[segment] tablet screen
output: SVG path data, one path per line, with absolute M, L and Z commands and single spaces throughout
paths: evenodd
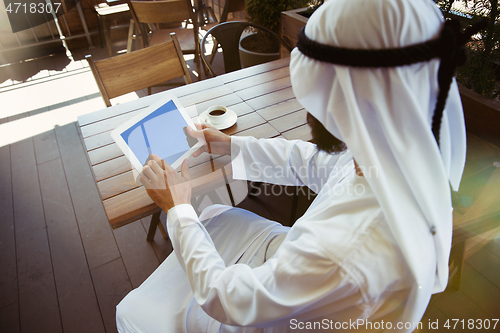
M 171 165 L 174 162 L 190 149 L 197 141 L 186 134 L 186 128 L 188 125 L 173 101 L 169 101 L 120 134 L 122 138 L 139 161 L 144 166 L 150 154 L 154 153 Z

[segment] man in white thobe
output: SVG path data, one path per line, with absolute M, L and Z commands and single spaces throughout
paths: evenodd
M 461 104 L 456 83 L 452 81 L 440 111 L 438 107 L 443 86 L 437 78 L 441 60 L 430 55 L 427 60 L 401 65 L 395 55 L 395 66 L 344 65 L 335 53 L 357 54 L 359 50 L 401 49 L 441 38 L 444 18 L 431 0 L 329 0 L 309 19 L 298 49 L 293 50 L 290 67 L 293 89 L 297 98 L 307 110 L 315 144 L 281 139 L 256 140 L 250 137 L 230 137 L 205 125 L 189 131 L 193 137 L 204 135 L 214 154 L 232 154 L 233 178 L 289 185 L 306 185 L 319 194 L 305 213 L 290 229 L 241 209 L 218 205 L 207 207 L 199 217 L 190 204 L 189 167 L 183 163 L 180 176 L 161 160 L 151 161 L 144 169 L 142 181 L 151 197 L 167 214 L 166 224 L 174 251 L 142 285 L 124 298 L 117 308 L 117 324 L 119 332 L 276 332 L 333 330 L 410 332 L 418 327 L 432 293 L 443 291 L 447 283 L 449 250 L 451 246 L 452 212 L 450 185 L 457 190 L 465 161 L 465 130 Z M 436 134 L 434 119 L 439 118 Z

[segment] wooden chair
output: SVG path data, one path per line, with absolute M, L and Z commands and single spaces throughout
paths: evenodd
M 111 1 L 109 2 L 107 1 L 99 3 L 95 0 L 93 4 L 88 0 L 90 9 L 95 13 L 98 20 L 99 32 L 100 37 L 101 41 L 101 47 L 103 46 L 103 42 L 105 42 L 110 57 L 112 56 L 111 37 L 111 20 L 123 19 L 128 21 L 132 23 L 131 15 L 129 9 L 128 3 L 119 3 L 115 4 Z M 131 28 L 133 31 L 133 26 L 129 26 L 129 36 Z
M 191 83 L 191 78 L 182 54 L 176 36 L 173 32 L 170 36 L 170 41 L 143 49 L 95 62 L 90 55 L 86 56 L 97 83 L 106 106 L 111 106 L 110 99 L 128 93 L 143 89 L 148 87 L 148 94 L 152 93 L 149 87 L 183 76 L 186 84 Z
M 133 19 L 140 32 L 142 47 L 145 47 L 160 44 L 169 39 L 169 35 L 172 31 L 177 35 L 181 49 L 183 54 L 194 54 L 195 62 L 197 66 L 198 74 L 200 73 L 199 44 L 198 25 L 194 17 L 193 8 L 190 0 L 163 0 L 159 1 L 129 1 L 129 5 Z M 187 28 L 190 24 L 193 28 Z M 151 27 L 154 30 L 150 33 Z M 185 27 L 181 27 L 184 22 Z

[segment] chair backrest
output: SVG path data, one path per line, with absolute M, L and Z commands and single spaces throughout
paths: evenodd
M 247 22 L 237 21 L 232 21 L 219 24 L 207 31 L 201 42 L 201 50 L 202 60 L 213 76 L 216 76 L 208 61 L 204 57 L 206 38 L 211 35 L 215 38 L 222 48 L 223 52 L 224 65 L 226 73 L 241 69 L 241 65 L 239 53 L 239 43 L 242 33 L 246 28 L 251 27 L 259 29 L 267 32 L 288 49 L 286 50 L 291 51 L 290 46 L 280 37 L 271 30 L 259 25 Z
M 180 22 L 193 19 L 193 9 L 190 0 L 162 0 L 160 1 L 129 1 L 131 7 L 136 18 L 139 23 L 161 23 Z
M 192 82 L 176 36 L 172 32 L 170 41 L 143 49 L 94 62 L 91 55 L 86 56 L 97 83 L 106 106 L 111 106 L 110 99 L 128 93 L 150 87 L 169 80 L 183 76 L 186 84 Z
M 196 24 L 194 19 L 193 8 L 190 0 L 171 0 L 149 1 L 129 1 L 128 3 L 133 18 L 137 26 L 139 27 L 142 38 L 143 47 L 148 46 L 148 33 L 147 24 L 178 23 L 188 20 L 194 24 Z
M 228 14 L 231 13 L 243 11 L 245 10 L 245 0 L 226 0 L 220 19 L 220 22 L 226 22 L 228 17 Z

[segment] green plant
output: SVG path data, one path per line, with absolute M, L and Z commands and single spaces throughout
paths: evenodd
M 283 11 L 305 7 L 309 4 L 310 0 L 245 0 L 246 7 L 246 11 L 248 15 L 248 20 L 253 23 L 261 25 L 273 31 L 278 34 L 280 29 L 281 13 Z
M 486 30 L 475 36 L 472 41 L 466 45 L 468 60 L 464 66 L 458 68 L 457 73 L 457 81 L 467 87 L 487 97 L 499 99 L 500 95 L 500 86 L 499 82 L 500 74 L 500 25 L 497 24 L 500 17 L 500 8 L 498 0 L 434 0 L 441 9 L 446 18 L 455 18 L 461 20 L 464 26 L 471 24 L 480 19 L 485 17 L 489 19 L 489 24 Z

